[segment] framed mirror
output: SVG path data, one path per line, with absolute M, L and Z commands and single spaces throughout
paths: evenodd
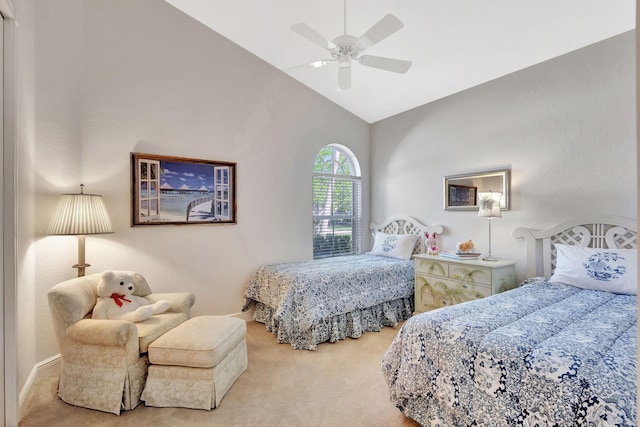
M 509 210 L 510 169 L 502 169 L 473 173 L 445 176 L 443 182 L 443 188 L 444 210 L 456 211 L 457 210 L 478 210 L 477 197 L 478 193 L 491 191 L 496 192 L 501 192 L 503 195 L 500 205 L 501 210 Z

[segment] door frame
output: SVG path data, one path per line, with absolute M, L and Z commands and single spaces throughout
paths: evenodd
M 2 262 L 0 269 L 0 277 L 2 277 L 2 302 L 0 306 L 0 320 L 3 336 L 1 341 L 2 349 L 0 374 L 3 386 L 0 390 L 3 403 L 0 409 L 4 426 L 18 426 L 17 348 L 16 308 L 17 298 L 17 249 L 16 245 L 17 231 L 16 215 L 17 203 L 16 177 L 17 173 L 16 159 L 15 72 L 15 11 L 11 0 L 0 0 L 0 12 L 2 20 L 2 68 L 2 150 L 0 150 L 0 163 L 3 167 L 2 177 L 0 177 L 0 227 Z

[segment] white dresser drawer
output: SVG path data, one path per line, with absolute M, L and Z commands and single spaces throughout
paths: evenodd
M 414 255 L 415 277 L 415 287 L 414 292 L 415 312 L 417 313 L 476 299 L 481 298 L 516 287 L 515 261 L 503 260 L 495 262 L 476 260 L 458 260 L 423 254 Z
M 456 280 L 466 281 L 474 283 L 482 283 L 490 286 L 492 282 L 492 270 L 489 268 L 485 268 L 472 265 L 449 264 L 449 277 Z
M 441 262 L 437 260 L 430 259 L 416 258 L 415 261 L 415 273 L 422 273 L 440 277 L 449 277 L 449 264 Z
M 462 281 L 419 274 L 416 274 L 416 281 L 415 308 L 416 312 L 421 312 L 485 297 L 492 294 L 491 286 L 466 282 Z

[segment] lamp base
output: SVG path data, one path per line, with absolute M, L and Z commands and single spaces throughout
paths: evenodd
M 487 261 L 492 262 L 499 261 L 498 259 L 492 256 L 491 237 L 491 225 L 493 217 L 489 216 L 488 218 L 489 222 L 489 237 L 488 254 L 487 256 L 482 258 L 483 261 Z M 499 209 L 498 212 L 499 214 Z
M 85 264 L 76 264 L 72 266 L 72 268 L 76 268 L 78 269 L 78 273 L 77 277 L 80 277 L 85 276 L 85 270 L 86 268 L 92 266 L 89 264 L 83 263 Z

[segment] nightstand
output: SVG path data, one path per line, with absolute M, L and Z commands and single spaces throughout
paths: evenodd
M 460 260 L 424 254 L 418 254 L 414 256 L 415 268 L 415 286 L 414 290 L 415 306 L 415 314 L 463 302 L 481 298 L 516 287 L 515 261 L 507 260 L 492 261 L 472 260 Z

